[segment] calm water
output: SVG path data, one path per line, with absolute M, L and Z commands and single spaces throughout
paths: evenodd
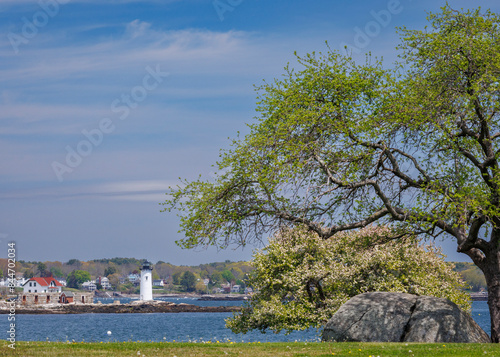
M 200 306 L 239 306 L 243 304 L 243 301 L 200 301 L 196 299 L 188 298 L 164 297 L 166 298 L 155 298 L 155 300 L 166 301 L 172 302 L 177 304 L 182 303 L 190 304 Z M 114 301 L 119 299 L 121 303 L 129 303 L 132 301 L 138 299 L 124 298 L 94 298 L 94 302 L 99 301 L 104 304 L 110 304 Z
M 293 333 L 289 335 L 279 334 L 254 332 L 243 335 L 237 335 L 226 329 L 224 319 L 232 315 L 231 313 L 154 313 L 152 314 L 92 314 L 70 315 L 16 315 L 16 339 L 26 341 L 68 341 L 144 341 L 223 341 L 252 342 L 257 341 L 266 342 L 289 341 L 311 341 L 318 340 L 318 332 L 314 329 Z M 490 326 L 488 307 L 486 302 L 473 302 L 472 315 L 475 321 L 489 334 Z M 4 331 L 8 330 L 7 315 L 0 315 L 0 328 Z M 189 299 L 183 299 L 177 302 L 196 303 Z M 220 306 L 220 302 L 196 302 L 197 304 L 216 303 Z M 107 335 L 107 331 L 112 331 L 111 337 Z M 234 304 L 241 304 L 241 302 L 230 302 Z M 7 333 L 2 339 L 7 338 Z

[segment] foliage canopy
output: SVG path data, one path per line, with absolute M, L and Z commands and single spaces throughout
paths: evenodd
M 468 255 L 484 274 L 488 286 L 493 342 L 500 342 L 500 167 L 498 161 L 500 150 L 500 16 L 489 11 L 474 10 L 456 11 L 447 6 L 440 12 L 429 16 L 430 28 L 424 31 L 401 28 L 400 61 L 391 69 L 385 69 L 380 61 L 368 58 L 365 64 L 358 64 L 350 57 L 335 52 L 313 53 L 297 58 L 301 68 L 298 72 L 287 67 L 283 78 L 259 87 L 258 121 L 250 126 L 250 133 L 242 140 L 235 140 L 232 149 L 224 153 L 217 165 L 220 175 L 215 182 L 196 180 L 170 190 L 171 198 L 165 202 L 167 210 L 178 209 L 181 215 L 181 228 L 186 238 L 179 242 L 184 247 L 212 245 L 224 248 L 231 244 L 243 245 L 258 241 L 281 226 L 304 225 L 324 240 L 344 231 L 362 228 L 374 223 L 390 225 L 393 230 L 436 237 L 441 234 L 456 241 L 458 251 Z

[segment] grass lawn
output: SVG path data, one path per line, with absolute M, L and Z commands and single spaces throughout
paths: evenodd
M 0 356 L 93 356 L 147 356 L 175 356 L 180 357 L 187 356 L 191 357 L 204 356 L 267 356 L 271 357 L 282 356 L 350 356 L 434 356 L 462 356 L 466 357 L 477 356 L 500 356 L 500 345 L 492 344 L 437 344 L 397 343 L 321 343 L 317 342 L 281 343 L 185 343 L 176 342 L 172 343 L 161 342 L 157 343 L 135 342 L 96 343 L 30 342 L 17 342 L 15 351 L 9 348 L 6 341 L 0 341 Z

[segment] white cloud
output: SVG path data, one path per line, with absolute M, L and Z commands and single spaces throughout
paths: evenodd
M 25 124 L 29 127 L 23 127 L 18 125 L 11 130 L 11 129 L 0 126 L 0 134 L 18 134 L 22 132 L 30 131 L 30 124 L 39 121 L 58 121 L 58 128 L 68 128 L 75 124 L 75 119 L 82 118 L 90 119 L 94 117 L 97 111 L 102 108 L 91 107 L 93 106 L 55 104 L 51 105 L 47 104 L 30 104 L 11 103 L 2 105 L 2 111 L 0 114 L 0 120 L 15 120 L 17 124 Z M 57 130 L 63 133 L 70 133 L 74 130 L 64 130 Z M 43 127 L 37 130 L 38 133 L 46 131 Z M 45 128 L 53 133 L 49 128 Z
M 167 199 L 165 194 L 170 186 L 175 187 L 179 182 L 156 180 L 141 180 L 139 181 L 122 181 L 91 185 L 82 183 L 80 184 L 64 186 L 65 185 L 49 185 L 43 188 L 37 188 L 18 190 L 11 190 L 8 192 L 0 192 L 0 199 L 55 199 L 59 200 L 90 199 L 118 200 L 123 201 L 151 201 L 159 203 Z
M 126 33 L 129 37 L 130 39 L 134 39 L 138 37 L 142 36 L 147 33 L 151 26 L 151 24 L 146 22 L 141 21 L 137 19 L 127 24 L 126 29 Z
M 257 35 L 240 31 L 221 32 L 197 29 L 190 29 L 166 31 L 158 31 L 152 28 L 150 24 L 139 20 L 135 20 L 124 25 L 124 35 L 117 39 L 100 39 L 90 43 L 74 43 L 70 35 L 66 38 L 39 35 L 43 48 L 36 45 L 37 37 L 20 49 L 21 55 L 15 56 L 9 43 L 4 42 L 0 50 L 0 56 L 7 58 L 0 72 L 1 81 L 20 83 L 27 81 L 31 83 L 38 80 L 61 81 L 84 79 L 94 76 L 107 78 L 129 72 L 143 70 L 145 66 L 157 63 L 165 63 L 179 74 L 188 75 L 206 74 L 217 75 L 236 75 L 263 72 L 274 62 L 270 59 L 282 58 L 284 53 L 278 56 L 275 54 L 284 50 L 281 45 L 272 39 L 268 40 L 259 39 Z M 284 49 L 289 56 L 292 50 Z M 280 60 L 283 65 L 286 61 Z
M 123 193 L 134 193 L 153 192 L 158 191 L 165 192 L 171 186 L 175 184 L 171 182 L 163 180 L 141 180 L 139 181 L 133 181 L 115 182 L 103 184 L 96 186 L 95 192 L 102 193 L 110 194 Z

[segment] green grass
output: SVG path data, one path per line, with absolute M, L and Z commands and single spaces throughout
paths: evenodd
M 178 356 L 200 357 L 209 356 L 248 356 L 257 357 L 264 356 L 268 357 L 285 356 L 376 356 L 430 356 L 434 357 L 445 356 L 462 357 L 483 356 L 500 356 L 500 345 L 492 344 L 437 344 L 397 343 L 330 343 L 306 342 L 293 343 L 219 343 L 215 342 L 207 343 L 185 343 L 175 342 L 171 343 L 163 342 L 158 343 L 138 342 L 92 343 L 34 342 L 17 342 L 15 351 L 9 348 L 6 341 L 0 341 L 0 356 L 18 355 L 22 356 L 136 356 Z

